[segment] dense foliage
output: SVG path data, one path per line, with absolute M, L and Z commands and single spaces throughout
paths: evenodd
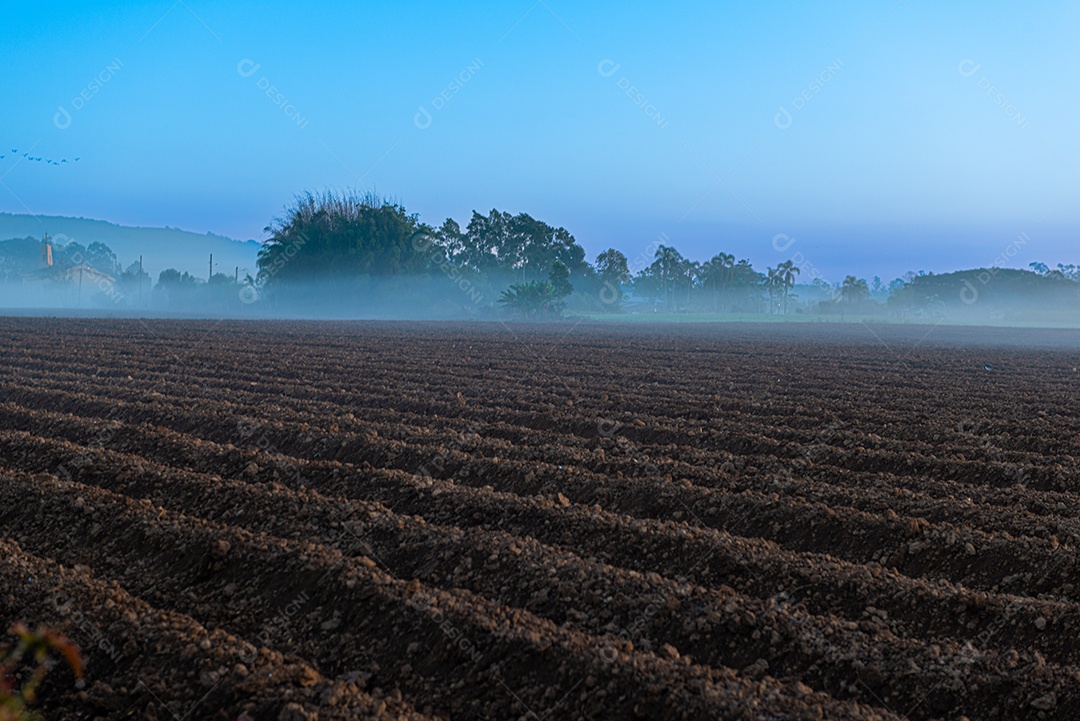
M 501 313 L 520 318 L 552 318 L 566 310 L 586 313 L 844 314 L 928 317 L 979 310 L 999 313 L 1028 301 L 1060 307 L 1080 308 L 1080 268 L 1074 265 L 1030 263 L 1031 271 L 992 268 L 937 275 L 920 271 L 886 283 L 876 276 L 871 282 L 849 274 L 840 282 L 827 283 L 815 269 L 787 259 L 762 272 L 730 253 L 718 252 L 705 262 L 689 260 L 670 244 L 658 244 L 631 266 L 624 252 L 608 247 L 589 264 L 583 248 L 565 228 L 552 226 L 525 213 L 511 214 L 494 208 L 485 215 L 474 211 L 465 228 L 449 217 L 437 228 L 427 225 L 397 202 L 373 194 L 329 193 L 300 195 L 266 230 L 268 237 L 258 255 L 256 274 L 243 277 L 216 273 L 208 280 L 173 269 L 162 271 L 154 284 L 137 262 L 124 267 L 110 248 L 99 241 L 84 247 L 75 241 L 54 244 L 54 268 L 92 268 L 102 274 L 78 301 L 100 306 L 233 313 L 251 308 L 263 312 L 348 317 L 494 317 Z M 0 241 L 0 283 L 17 284 L 31 275 L 40 280 L 40 240 L 25 238 Z

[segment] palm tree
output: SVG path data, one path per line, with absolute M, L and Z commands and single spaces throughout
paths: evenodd
M 679 282 L 686 284 L 686 311 L 690 312 L 691 296 L 696 280 L 701 278 L 702 270 L 701 264 L 695 261 L 683 260 L 679 265 Z
M 780 269 L 769 267 L 766 276 L 763 282 L 768 292 L 770 301 L 770 313 L 774 312 L 778 312 L 779 306 L 776 298 L 779 296 L 782 283 Z
M 735 267 L 735 255 L 726 253 L 719 253 L 715 258 L 722 272 L 722 288 L 726 289 L 727 285 L 731 280 L 734 267 Z
M 714 313 L 719 311 L 719 299 L 721 292 L 725 291 L 732 277 L 735 261 L 734 255 L 723 253 L 719 253 L 703 265 L 700 272 L 704 285 L 712 287 L 714 303 Z M 719 284 L 720 291 L 716 290 Z
M 518 316 L 526 320 L 560 316 L 564 307 L 565 303 L 553 283 L 549 280 L 541 281 L 534 280 L 521 283 L 515 283 L 501 293 L 498 303 Z
M 659 245 L 655 253 L 653 267 L 656 279 L 663 294 L 666 310 L 673 310 L 675 303 L 675 284 L 678 277 L 684 274 L 683 266 L 686 261 L 677 250 L 671 246 Z
M 718 301 L 717 286 L 720 281 L 721 271 L 716 257 L 702 264 L 699 270 L 699 276 L 702 281 L 703 288 L 707 290 L 711 288 L 713 297 L 713 311 L 718 313 Z
M 788 260 L 779 264 L 776 269 L 782 290 L 783 309 L 785 314 L 787 313 L 787 306 L 790 289 L 794 286 L 795 276 L 800 273 L 800 268 L 794 264 L 792 260 Z
M 842 295 L 845 301 L 853 303 L 858 303 L 866 299 L 869 294 L 869 288 L 865 280 L 859 279 L 852 275 L 847 275 L 844 280 L 841 287 Z

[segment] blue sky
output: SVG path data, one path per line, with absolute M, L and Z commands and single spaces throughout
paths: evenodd
M 166 1 L 156 2 L 5 4 L 0 59 L 8 73 L 0 98 L 0 211 L 99 218 L 123 224 L 177 227 L 261 240 L 263 227 L 303 190 L 374 188 L 436 225 L 449 216 L 465 223 L 474 209 L 526 212 L 572 231 L 591 256 L 613 245 L 633 259 L 663 239 L 697 260 L 727 250 L 762 267 L 791 258 L 830 282 L 849 272 L 889 279 L 908 270 L 1076 261 L 1080 167 L 1075 70 L 1079 65 L 1080 5 L 1064 2 L 1001 5 L 913 0 L 856 3 L 572 3 L 561 0 L 472 3 L 253 2 Z M 70 162 L 56 166 L 21 159 L 26 153 Z

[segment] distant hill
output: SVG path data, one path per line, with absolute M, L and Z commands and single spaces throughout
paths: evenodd
M 155 281 L 161 270 L 172 268 L 206 279 L 209 268 L 209 256 L 213 252 L 215 271 L 231 275 L 238 266 L 241 280 L 246 273 L 255 274 L 257 253 L 262 246 L 254 240 L 240 241 L 208 233 L 204 235 L 168 227 L 160 228 L 129 227 L 98 220 L 53 216 L 37 216 L 0 213 L 0 241 L 30 237 L 40 239 L 46 231 L 59 243 L 74 241 L 86 246 L 94 242 L 104 243 L 112 249 L 125 268 L 142 255 L 145 269 Z
M 940 311 L 955 318 L 988 316 L 993 318 L 1020 320 L 1037 320 L 1048 315 L 1080 317 L 1080 283 L 1065 278 L 1057 273 L 1041 274 L 1025 270 L 995 267 L 966 270 L 948 273 L 917 276 L 889 299 L 890 306 L 917 310 Z

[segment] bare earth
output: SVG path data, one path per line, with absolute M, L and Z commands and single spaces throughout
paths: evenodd
M 1080 333 L 1068 331 L 853 325 L 547 325 L 0 319 L 0 622 L 46 623 L 78 642 L 87 661 L 88 684 L 79 690 L 59 668 L 43 689 L 47 716 L 58 719 L 627 719 L 1075 719 L 1080 713 L 1080 395 Z

